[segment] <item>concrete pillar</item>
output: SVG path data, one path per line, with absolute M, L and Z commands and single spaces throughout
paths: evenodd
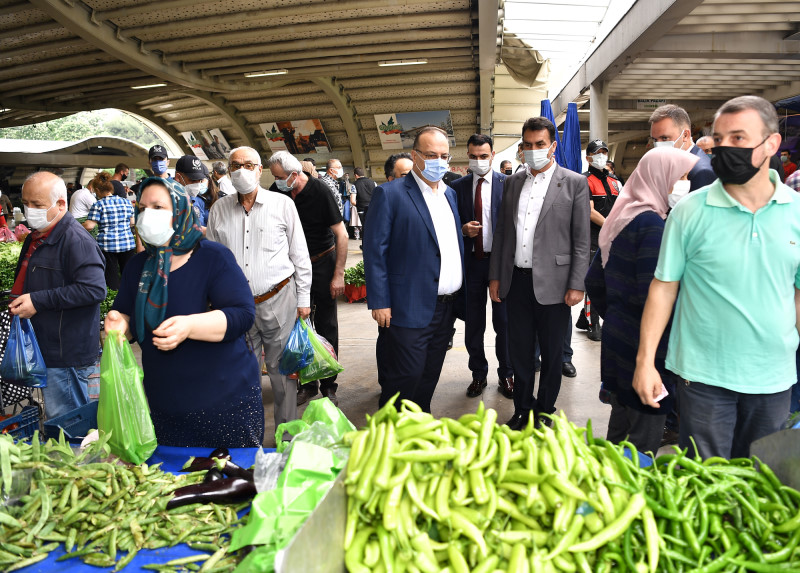
M 609 103 L 608 86 L 608 82 L 599 80 L 591 84 L 590 89 L 590 133 L 589 140 L 601 139 L 607 142 L 608 134 L 608 107 Z

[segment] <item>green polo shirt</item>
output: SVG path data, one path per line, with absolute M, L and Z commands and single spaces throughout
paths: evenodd
M 769 171 L 775 190 L 769 202 L 754 214 L 728 194 L 719 180 L 687 196 L 677 204 L 667 219 L 655 277 L 664 282 L 680 281 L 665 367 L 686 379 L 749 394 L 771 394 L 786 390 L 797 381 L 795 357 L 799 339 L 796 327 L 795 288 L 800 288 L 800 196 L 780 182 L 775 171 Z

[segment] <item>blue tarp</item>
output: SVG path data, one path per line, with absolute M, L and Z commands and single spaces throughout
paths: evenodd
M 800 111 L 800 95 L 792 97 L 783 99 L 775 103 L 775 108 L 783 108 L 795 111 Z

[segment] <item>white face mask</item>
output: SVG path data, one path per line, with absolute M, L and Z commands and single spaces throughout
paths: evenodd
M 206 181 L 199 183 L 194 183 L 185 185 L 184 188 L 189 196 L 193 198 L 206 192 L 208 188 L 208 185 Z
M 259 181 L 259 177 L 258 168 L 251 171 L 243 167 L 242 167 L 230 174 L 231 181 L 233 186 L 239 194 L 248 194 L 252 192 L 257 188 Z
M 538 171 L 544 168 L 551 161 L 551 157 L 548 154 L 552 144 L 546 149 L 524 150 L 525 163 L 531 168 Z
M 672 191 L 668 196 L 669 207 L 672 208 L 685 196 L 690 192 L 691 182 L 688 180 L 677 180 L 674 185 Z
M 335 179 L 337 179 L 341 178 L 342 174 L 342 170 L 340 169 L 331 169 L 330 172 L 330 176 Z
M 24 206 L 25 217 L 30 226 L 35 230 L 40 231 L 44 230 L 48 226 L 50 222 L 47 217 L 48 211 L 57 204 L 55 202 L 50 207 L 46 209 Z
M 591 165 L 597 169 L 602 170 L 606 168 L 608 158 L 607 154 L 596 154 L 591 157 Z
M 173 224 L 173 214 L 171 210 L 165 209 L 154 209 L 146 208 L 138 214 L 136 222 L 136 227 L 141 240 L 150 245 L 157 247 L 163 245 L 171 238 L 174 233 Z
M 673 141 L 655 141 L 653 145 L 654 148 L 663 147 L 667 148 L 670 147 L 675 147 L 679 140 L 680 142 L 684 134 L 683 130 L 679 135 L 677 139 Z M 683 147 L 683 142 L 682 144 L 676 148 L 680 149 L 684 148 Z
M 491 165 L 491 159 L 482 160 L 484 159 L 469 159 L 469 167 L 473 172 L 480 176 L 484 175 L 490 171 Z

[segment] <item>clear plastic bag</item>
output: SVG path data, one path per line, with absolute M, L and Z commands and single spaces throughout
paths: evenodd
M 41 388 L 47 386 L 47 371 L 30 319 L 21 319 L 16 314 L 12 320 L 9 336 L 2 362 L 0 366 L 0 375 L 4 381 L 27 387 Z
M 260 448 L 256 454 L 253 475 L 256 489 L 259 493 L 271 490 L 276 487 L 279 475 L 284 470 L 289 453 L 265 452 Z

